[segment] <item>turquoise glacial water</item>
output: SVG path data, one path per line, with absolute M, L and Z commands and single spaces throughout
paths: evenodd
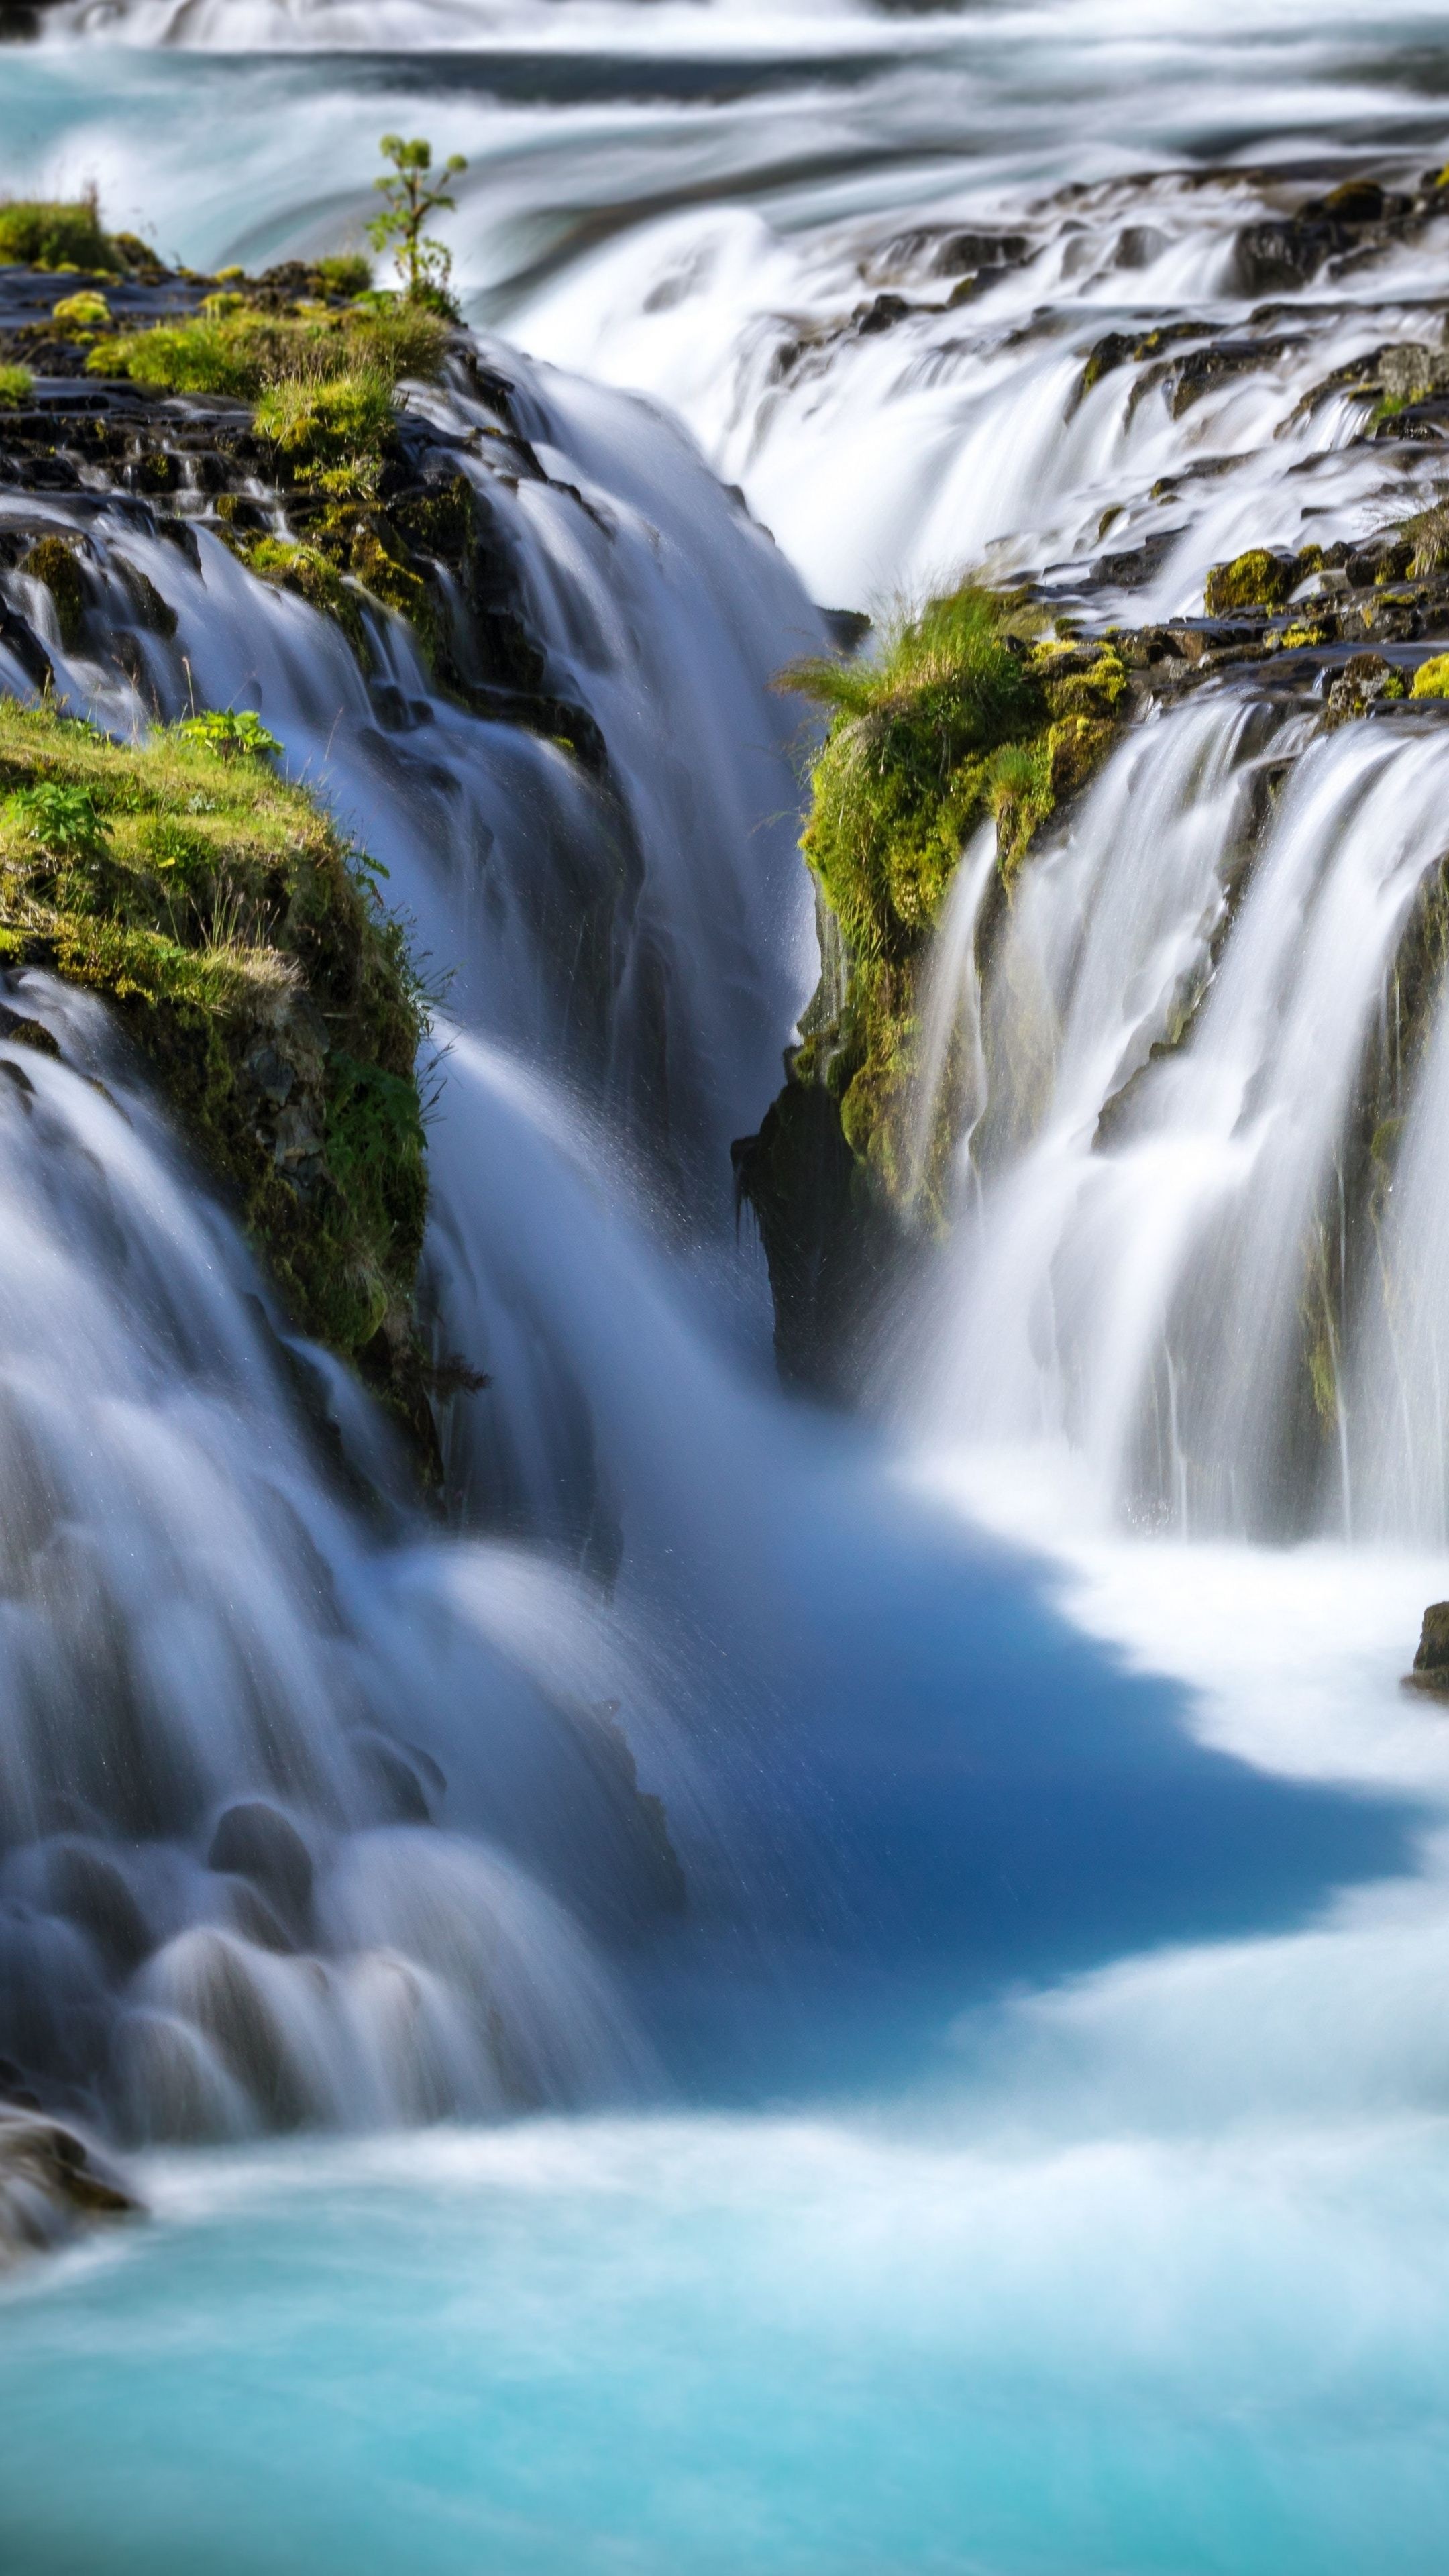
M 770 2119 L 564 2124 L 172 2162 L 151 2173 L 159 2223 L 5 2304 L 0 2332 L 0 2408 L 8 2466 L 0 2499 L 0 2561 L 9 2576 L 394 2575 L 590 2576 L 940 2570 L 1043 2576 L 1359 2576 L 1368 2566 L 1438 2576 L 1449 2519 L 1449 2169 L 1442 2122 L 1315 2143 L 1267 2133 L 1203 2142 L 1085 2141 L 1009 2154 L 941 2105 L 910 2131 Z

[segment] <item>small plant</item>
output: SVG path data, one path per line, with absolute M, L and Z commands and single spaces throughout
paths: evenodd
M 100 817 L 89 790 L 43 781 L 12 794 L 5 808 L 6 819 L 28 840 L 52 856 L 69 862 L 94 865 L 105 857 L 112 836 L 109 825 Z
M 28 401 L 32 395 L 34 380 L 30 370 L 20 364 L 0 364 L 0 408 L 13 408 Z
M 380 147 L 396 175 L 379 177 L 374 184 L 385 200 L 385 209 L 367 226 L 368 238 L 380 253 L 392 248 L 405 299 L 454 319 L 457 310 L 449 292 L 452 262 L 446 246 L 423 230 L 428 218 L 439 209 L 453 209 L 456 201 L 445 185 L 432 184 L 432 147 L 426 139 L 385 135 Z M 463 155 L 451 155 L 436 175 L 445 182 L 468 167 Z
M 52 319 L 60 325 L 85 331 L 109 329 L 112 318 L 110 308 L 104 296 L 93 290 L 83 290 L 59 300 L 52 308 Z
M 264 726 L 255 711 L 214 710 L 185 720 L 177 728 L 182 741 L 206 749 L 227 760 L 281 753 L 282 743 Z

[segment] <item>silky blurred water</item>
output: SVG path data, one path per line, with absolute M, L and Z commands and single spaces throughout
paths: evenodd
M 1439 2576 L 1448 2524 L 1449 1734 L 1436 1705 L 1399 1691 L 1424 1603 L 1449 1589 L 1433 1508 L 1385 1509 L 1378 1548 L 1123 1537 L 1099 1456 L 1009 1398 L 1044 1360 L 1014 1272 L 982 1332 L 970 1420 L 939 1371 L 895 1435 L 826 1426 L 765 1387 L 755 1257 L 681 1251 L 644 1164 L 561 1070 L 525 943 L 476 942 L 466 868 L 437 873 L 428 807 L 369 739 L 334 637 L 219 564 L 173 582 L 207 695 L 247 689 L 381 837 L 430 936 L 465 951 L 451 1083 L 434 1140 L 437 1271 L 451 1316 L 505 1346 L 513 1536 L 577 1540 L 557 1502 L 583 1388 L 631 1549 L 616 1596 L 491 1546 L 355 1557 L 358 1633 L 390 1658 L 482 1831 L 503 1765 L 471 1713 L 467 1640 L 576 1697 L 625 1671 L 634 1725 L 707 1898 L 695 1920 L 610 1961 L 650 2044 L 635 2111 L 141 2157 L 152 2220 L 7 2286 L 0 2304 L 0 2561 L 9 2576 L 453 2575 L 826 2576 Z M 1292 342 L 1181 419 L 1110 378 L 1070 408 L 1097 337 L 1163 317 L 1243 328 L 1233 236 L 1364 155 L 1404 176 L 1449 158 L 1449 57 L 1438 7 L 1069 5 L 918 11 L 849 6 L 327 5 L 135 3 L 57 11 L 41 44 L 0 53 L 0 154 L 8 187 L 99 185 L 107 214 L 198 266 L 334 248 L 360 233 L 382 130 L 424 131 L 471 162 L 448 232 L 470 316 L 677 418 L 776 535 L 784 563 L 708 487 L 670 423 L 540 372 L 550 439 L 627 528 L 611 556 L 551 488 L 525 538 L 530 566 L 617 631 L 589 680 L 624 761 L 699 1058 L 698 1196 L 717 1228 L 724 1142 L 761 1109 L 808 973 L 781 712 L 766 677 L 815 635 L 803 597 L 870 607 L 973 562 L 1080 573 L 1101 542 L 1166 541 L 1135 614 L 1179 615 L 1234 544 L 1362 531 L 1419 496 L 1433 459 L 1364 449 L 1344 403 L 1285 426 L 1304 389 L 1379 338 L 1412 338 L 1443 267 L 1443 225 L 1330 295 L 1292 295 Z M 476 747 L 445 710 L 447 760 L 502 815 L 510 882 L 526 889 L 583 809 L 542 748 Z M 960 309 L 907 236 L 923 224 L 1022 231 L 1032 254 Z M 566 1891 L 571 1812 L 528 1791 L 516 1811 Z M 875 292 L 901 288 L 923 311 L 876 335 L 844 328 Z M 1414 1440 L 1382 1481 L 1417 1498 L 1439 1480 Z M 692 832 L 689 738 L 715 715 L 711 738 Z M 1432 1201 L 1433 1133 L 1414 1133 L 1416 1206 Z M 1381 727 L 1325 767 L 1389 760 Z M 1438 1308 L 1426 1295 L 1421 1378 L 1433 1376 Z

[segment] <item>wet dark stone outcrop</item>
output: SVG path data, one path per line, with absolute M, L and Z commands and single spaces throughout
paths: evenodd
M 97 2225 L 142 2214 L 142 2205 L 132 2186 L 79 2128 L 46 2115 L 36 2106 L 19 2072 L 0 2062 L 0 2271 L 29 2255 L 58 2249 L 78 2234 Z
M 1404 1678 L 1405 1687 L 1449 1700 L 1449 1601 L 1428 1605 L 1423 1615 L 1420 1641 L 1411 1670 Z
M 753 1215 L 766 1256 L 774 1301 L 776 1358 L 782 1384 L 845 1397 L 854 1392 L 855 1363 L 870 1324 L 898 1270 L 904 1249 L 903 1233 L 864 1175 L 843 1134 L 838 1102 L 825 1084 L 794 1079 L 794 1050 L 786 1059 L 787 1081 L 756 1133 L 732 1145 L 737 1201 Z
M 1431 172 L 1412 193 L 1393 191 L 1368 176 L 1351 178 L 1326 193 L 1308 197 L 1287 217 L 1262 219 L 1245 226 L 1236 238 L 1236 284 L 1242 293 L 1256 297 L 1302 288 L 1327 271 L 1340 275 L 1393 244 L 1414 237 L 1444 204 L 1438 172 Z

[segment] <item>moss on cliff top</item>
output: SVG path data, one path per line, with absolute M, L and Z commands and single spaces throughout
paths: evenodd
M 987 814 L 996 824 L 1000 876 L 1008 884 L 1035 834 L 1060 803 L 1087 782 L 1112 740 L 1127 686 L 1127 672 L 1111 645 L 1030 638 L 1011 599 L 968 585 L 896 624 L 869 662 L 817 661 L 792 670 L 789 680 L 831 710 L 832 722 L 812 773 L 812 806 L 802 846 L 842 934 L 849 966 L 843 1007 L 808 1037 L 795 1063 L 799 1079 L 826 1078 L 839 1099 L 842 1128 L 853 1151 L 893 1199 L 902 1195 L 901 1120 L 915 1041 L 917 966 L 969 834 Z
M 0 965 L 44 964 L 105 997 L 156 1076 L 191 1144 L 238 1201 L 243 1221 L 300 1327 L 357 1364 L 426 1442 L 429 1436 L 411 1309 L 426 1206 L 426 1164 L 414 1063 L 427 1020 L 400 926 L 383 911 L 368 865 L 301 789 L 277 778 L 264 755 L 247 748 L 247 726 L 206 719 L 212 742 L 161 729 L 142 746 L 119 746 L 84 723 L 0 700 Z
M 312 404 L 340 420 L 349 398 L 375 433 L 391 425 L 382 417 L 389 389 L 406 376 L 436 376 L 447 344 L 447 326 L 431 313 L 379 298 L 339 308 L 319 303 L 281 312 L 228 295 L 218 295 L 196 316 L 100 339 L 86 357 L 88 373 L 129 379 L 158 391 L 215 395 L 256 402 L 291 387 L 307 388 Z M 296 428 L 297 404 L 283 404 L 279 424 Z M 345 383 L 355 389 L 348 399 L 331 390 Z

